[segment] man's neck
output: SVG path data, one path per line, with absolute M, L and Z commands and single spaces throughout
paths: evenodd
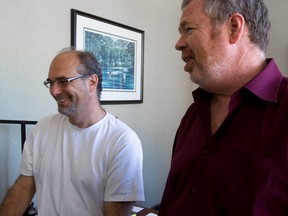
M 79 128 L 85 128 L 89 127 L 98 122 L 105 117 L 106 113 L 106 111 L 100 106 L 96 109 L 94 109 L 90 111 L 86 110 L 79 114 L 69 116 L 69 119 L 70 123 Z

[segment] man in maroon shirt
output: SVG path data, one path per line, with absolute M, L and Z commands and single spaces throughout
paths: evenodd
M 267 9 L 262 0 L 184 0 L 182 4 L 182 14 L 179 27 L 180 37 L 176 44 L 176 49 L 182 52 L 182 58 L 185 63 L 185 71 L 189 73 L 191 80 L 200 86 L 193 93 L 194 102 L 189 108 L 183 118 L 177 132 L 174 143 L 171 166 L 160 208 L 159 216 L 176 216 L 180 215 L 199 216 L 288 216 L 288 80 L 282 75 L 273 59 L 266 59 L 265 54 L 269 41 L 270 23 Z

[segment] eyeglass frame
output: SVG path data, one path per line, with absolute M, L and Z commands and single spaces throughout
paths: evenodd
M 43 85 L 49 89 L 51 89 L 51 88 L 56 82 L 59 87 L 64 87 L 68 85 L 70 85 L 68 84 L 74 80 L 81 78 L 82 78 L 88 75 L 89 74 L 80 74 L 80 75 L 73 77 L 69 78 L 63 77 L 56 78 L 54 81 L 49 79 L 48 77 L 43 83 Z

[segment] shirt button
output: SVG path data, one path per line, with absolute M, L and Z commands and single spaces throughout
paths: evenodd
M 191 190 L 194 194 L 195 193 L 197 189 L 196 187 L 192 187 Z
M 206 154 L 208 154 L 210 152 L 209 149 L 210 148 L 205 148 L 207 149 L 204 149 L 203 153 Z

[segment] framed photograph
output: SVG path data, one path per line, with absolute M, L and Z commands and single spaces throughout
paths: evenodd
M 136 103 L 143 103 L 143 94 L 144 46 L 144 31 L 102 18 L 73 9 L 71 9 L 71 45 L 78 49 L 92 52 L 96 57 L 102 66 L 103 80 L 102 84 L 103 88 L 101 98 L 101 103 L 105 104 Z

